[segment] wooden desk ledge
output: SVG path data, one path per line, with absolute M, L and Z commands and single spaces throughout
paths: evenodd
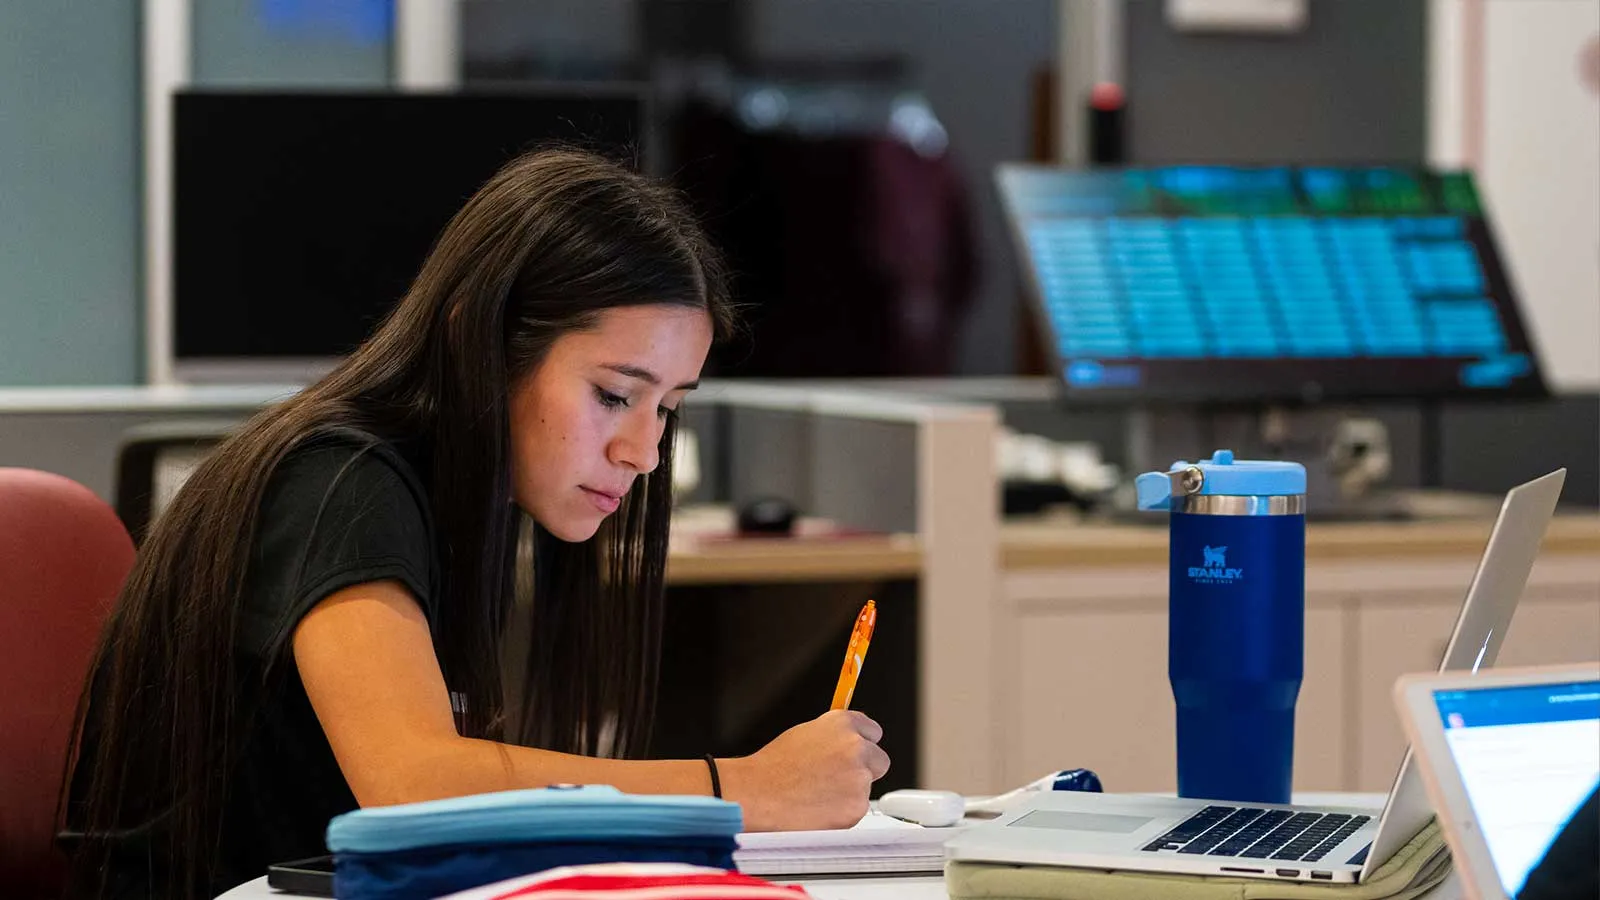
M 1167 563 L 1168 530 L 1163 526 L 1076 525 L 1067 520 L 1008 521 L 1001 528 L 1002 565 L 1006 570 L 1110 567 Z M 1307 527 L 1307 561 L 1473 555 L 1481 555 L 1493 523 L 1493 517 L 1480 520 L 1420 520 L 1401 522 L 1341 523 L 1312 524 Z M 1550 524 L 1541 555 L 1600 555 L 1600 514 L 1559 514 Z
M 681 511 L 674 519 L 667 561 L 667 582 L 674 585 L 701 584 L 844 581 L 918 578 L 922 571 L 921 543 L 914 534 L 863 534 L 841 533 L 830 523 L 809 517 L 797 523 L 795 537 L 735 537 L 732 511 L 725 508 L 695 508 Z

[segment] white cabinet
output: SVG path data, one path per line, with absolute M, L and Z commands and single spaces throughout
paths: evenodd
M 1343 762 L 1345 755 L 1340 725 L 1347 704 L 1349 640 L 1345 609 L 1313 602 L 1307 607 L 1304 677 L 1296 709 L 1295 749 L 1293 767 L 1294 789 L 1302 791 L 1335 791 L 1344 789 L 1345 778 Z
M 1018 633 L 1021 676 L 1018 693 L 1017 745 L 1005 773 L 1006 784 L 1022 784 L 1052 770 L 1080 767 L 1096 770 L 1109 790 L 1170 790 L 1174 789 L 1172 697 L 1166 683 L 1166 614 L 1147 610 L 1088 609 L 1072 614 L 1038 616 Z
M 1353 712 L 1348 725 L 1353 750 L 1350 791 L 1388 791 L 1404 750 L 1404 738 L 1392 705 L 1393 682 L 1402 674 L 1437 669 L 1465 592 L 1415 583 L 1392 589 L 1379 583 L 1356 599 L 1358 630 L 1353 669 L 1357 682 Z M 1494 666 L 1546 664 L 1600 660 L 1600 558 L 1547 557 L 1538 562 L 1515 612 Z M 1446 578 L 1458 571 L 1463 586 L 1470 579 L 1475 560 L 1433 562 L 1425 570 Z M 1398 569 L 1402 564 L 1392 563 L 1385 568 Z
M 1174 703 L 1167 674 L 1167 614 L 1164 571 L 1152 580 L 1145 573 L 1103 571 L 1080 577 L 1065 575 L 1009 579 L 1017 613 L 1011 618 L 1010 648 L 997 648 L 997 657 L 1011 660 L 1006 675 L 998 679 L 1015 685 L 1006 731 L 1008 747 L 1001 753 L 1003 784 L 1017 785 L 1056 769 L 1083 767 L 1095 770 L 1110 791 L 1173 791 L 1176 787 Z M 1344 783 L 1342 736 L 1338 728 L 1347 700 L 1345 612 L 1339 606 L 1308 605 L 1305 679 L 1296 711 L 1295 782 L 1299 790 L 1340 790 Z M 1052 590 L 1073 583 L 1072 599 L 1052 603 Z
M 1596 585 L 1588 598 L 1539 598 L 1519 610 L 1501 650 L 1498 664 L 1503 666 L 1592 661 L 1600 658 L 1600 605 L 1600 585 Z
M 1401 597 L 1394 602 L 1355 600 L 1356 637 L 1352 654 L 1352 667 L 1355 673 L 1351 713 L 1343 723 L 1348 751 L 1347 790 L 1387 792 L 1391 787 L 1406 745 L 1391 700 L 1392 685 L 1401 674 L 1436 670 L 1444 653 L 1450 629 L 1460 609 L 1460 594 L 1452 600 L 1442 596 Z
M 1046 564 L 1036 539 L 1028 548 L 1031 558 L 1003 572 L 995 633 L 995 734 L 1001 788 L 1018 785 L 1056 768 L 1085 767 L 1097 771 L 1110 791 L 1171 791 L 1176 787 L 1174 707 L 1167 675 L 1167 619 L 1165 546 L 1133 552 L 1128 535 L 1095 535 L 1108 546 L 1103 555 L 1076 545 L 1059 566 Z M 1389 697 L 1398 675 L 1437 668 L 1483 545 L 1482 540 L 1438 541 L 1421 555 L 1385 541 L 1380 532 L 1366 551 L 1343 539 L 1345 552 L 1310 559 L 1307 570 L 1305 677 L 1296 713 L 1295 790 L 1388 791 L 1405 746 Z M 1501 650 L 1500 666 L 1600 659 L 1600 553 L 1568 543 L 1547 550 L 1535 568 Z

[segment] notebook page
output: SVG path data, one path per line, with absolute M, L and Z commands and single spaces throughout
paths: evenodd
M 875 847 L 931 845 L 940 846 L 960 829 L 953 828 L 933 829 L 895 818 L 873 810 L 849 829 L 803 831 L 742 833 L 737 836 L 740 851 L 778 851 L 871 846 Z

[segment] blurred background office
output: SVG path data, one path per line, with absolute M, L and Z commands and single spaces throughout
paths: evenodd
M 739 534 L 729 508 L 774 495 L 794 508 L 760 527 L 829 536 L 786 555 L 710 542 L 675 557 L 678 647 L 718 633 L 716 651 L 669 658 L 663 720 L 692 723 L 663 737 L 662 752 L 744 752 L 826 696 L 852 616 L 869 594 L 883 610 L 873 665 L 920 678 L 862 682 L 861 702 L 893 727 L 896 783 L 999 790 L 1066 763 L 1110 767 L 1116 789 L 1162 789 L 1171 760 L 1125 752 L 1115 727 L 1105 750 L 1080 727 L 1018 712 L 1061 704 L 1057 685 L 1094 681 L 1108 718 L 1164 701 L 1164 533 L 1132 524 L 1123 495 L 1133 473 L 1221 448 L 1307 462 L 1314 524 L 1382 521 L 1398 530 L 1312 530 L 1311 567 L 1360 555 L 1362 572 L 1307 569 L 1318 641 L 1307 659 L 1309 708 L 1376 726 L 1307 750 L 1308 785 L 1383 790 L 1397 744 L 1385 691 L 1395 675 L 1437 662 L 1394 636 L 1440 630 L 1453 614 L 1503 490 L 1561 465 L 1568 468 L 1556 555 L 1532 593 L 1550 614 L 1525 619 L 1523 662 L 1595 658 L 1600 522 L 1600 9 L 1590 0 L 184 0 L 8 0 L 0 5 L 0 463 L 69 474 L 115 505 L 135 538 L 190 464 L 233 423 L 336 363 L 398 298 L 448 215 L 511 152 L 554 139 L 612 154 L 681 186 L 731 257 L 751 333 L 715 354 L 687 419 L 700 449 L 675 536 L 709 520 L 722 539 Z M 696 721 L 704 684 L 725 692 L 714 720 Z M 969 427 L 968 456 L 931 449 Z M 1001 721 L 992 743 L 971 717 Z
M 357 339 L 399 291 L 436 222 L 493 160 L 439 156 L 453 134 L 504 150 L 516 137 L 596 140 L 684 186 L 732 257 L 754 327 L 750 339 L 717 353 L 713 374 L 785 377 L 1042 375 L 1060 370 L 994 183 L 1000 162 L 1179 164 L 1425 165 L 1474 171 L 1551 399 L 1520 405 L 1445 402 L 1415 423 L 1405 402 L 1376 403 L 1370 411 L 1387 422 L 1396 483 L 1466 488 L 1518 460 L 1581 456 L 1569 494 L 1595 502 L 1600 338 L 1595 86 L 1583 82 L 1594 9 L 1580 0 L 1436 0 L 1263 3 L 1253 15 L 1206 2 L 1043 0 L 468 0 L 461 2 L 238 0 L 103 5 L 22 1 L 4 7 L 0 123 L 0 274 L 0 385 L 26 386 L 301 380 L 317 371 L 254 364 L 330 358 Z M 533 95 L 517 112 L 380 111 L 385 94 Z M 389 214 L 371 195 L 409 170 L 425 209 L 406 235 L 372 233 Z M 339 233 L 390 280 L 349 281 L 350 262 L 302 260 L 302 248 Z M 1118 457 L 1123 426 L 1088 412 L 1076 427 Z M 323 189 L 361 160 L 382 171 L 345 195 Z M 1090 98 L 1110 83 L 1115 113 L 1093 131 Z M 269 280 L 240 244 L 293 268 Z M 251 209 L 289 178 L 304 194 Z M 316 196 L 335 217 L 296 245 L 292 233 L 317 226 Z M 1435 440 L 1478 449 L 1473 455 L 1433 450 Z M 1510 420 L 1542 436 L 1523 447 Z M 313 140 L 330 149 L 285 160 Z M 270 217 L 306 213 L 297 226 Z

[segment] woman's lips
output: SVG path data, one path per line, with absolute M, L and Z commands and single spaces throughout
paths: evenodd
M 620 506 L 621 496 L 611 494 L 586 487 L 580 486 L 599 510 L 608 514 L 614 512 Z

